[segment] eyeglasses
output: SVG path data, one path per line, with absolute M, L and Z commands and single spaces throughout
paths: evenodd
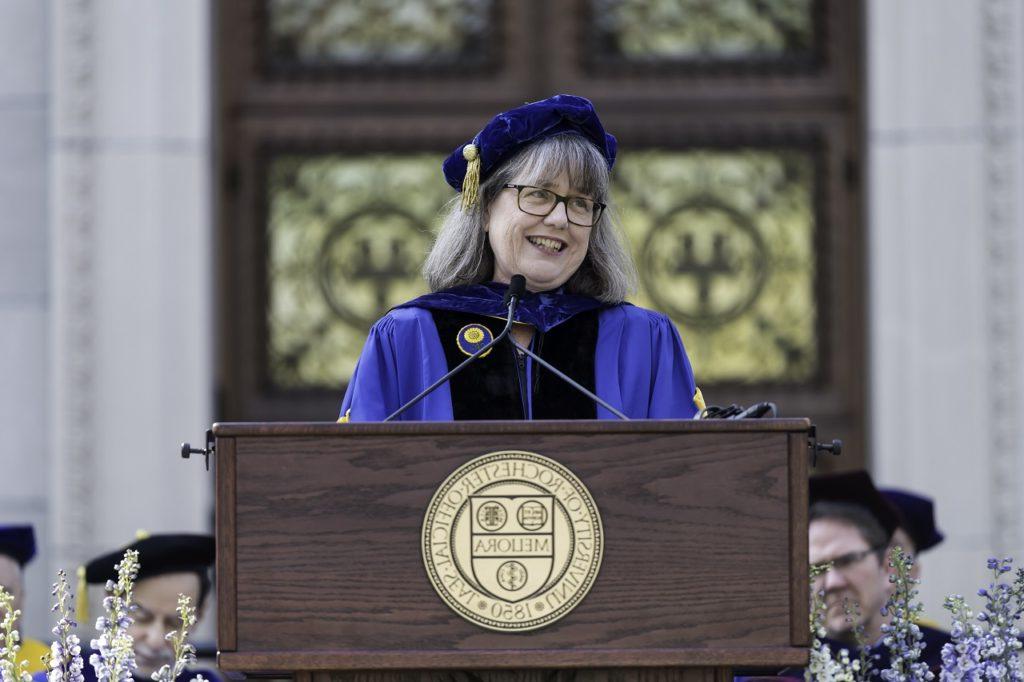
M 565 205 L 567 218 L 570 223 L 582 227 L 591 227 L 598 222 L 606 205 L 581 196 L 563 196 L 546 189 L 532 186 L 515 184 L 505 184 L 504 188 L 517 189 L 518 206 L 521 211 L 534 216 L 546 217 L 554 210 L 559 202 Z
M 829 570 L 837 570 L 841 571 L 849 568 L 855 565 L 871 554 L 876 553 L 885 548 L 884 544 L 882 547 L 872 547 L 859 551 L 847 553 L 828 561 L 819 562 L 814 566 L 824 566 L 830 564 Z

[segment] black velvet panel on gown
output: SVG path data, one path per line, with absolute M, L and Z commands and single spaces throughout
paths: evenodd
M 525 415 L 523 392 L 527 384 L 521 373 L 516 352 L 507 338 L 449 381 L 455 420 L 480 420 L 523 419 Z M 598 329 L 598 310 L 578 314 L 545 333 L 535 332 L 533 351 L 589 390 L 594 391 L 595 383 L 594 361 Z M 533 419 L 596 419 L 596 407 L 591 400 L 532 361 Z M 468 357 L 459 347 L 457 334 L 468 325 L 482 325 L 495 336 L 504 328 L 504 321 L 485 316 L 445 310 L 431 310 L 450 371 Z

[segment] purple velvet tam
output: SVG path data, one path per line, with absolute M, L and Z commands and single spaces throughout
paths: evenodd
M 5 555 L 11 557 L 22 567 L 26 564 L 36 555 L 36 546 L 33 528 L 29 525 L 14 525 L 6 526 L 0 525 L 0 555 Z
M 895 506 L 902 518 L 901 525 L 914 541 L 918 554 L 935 546 L 944 540 L 944 536 L 936 526 L 934 511 L 934 505 L 931 499 L 908 491 L 895 489 L 882 489 L 881 492 L 891 504 Z
M 562 94 L 543 100 L 529 103 L 495 116 L 471 141 L 477 148 L 480 158 L 480 182 L 484 181 L 492 171 L 529 144 L 559 134 L 579 134 L 594 144 L 604 157 L 610 170 L 614 164 L 617 147 L 616 138 L 605 131 L 591 102 L 584 97 Z M 462 152 L 466 145 L 462 144 L 454 150 L 442 165 L 446 181 L 457 190 L 461 192 L 468 164 Z

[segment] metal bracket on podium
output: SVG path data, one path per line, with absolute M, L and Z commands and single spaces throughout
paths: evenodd
M 205 464 L 205 468 L 208 472 L 210 468 L 210 456 L 215 454 L 215 441 L 212 430 L 206 430 L 206 437 L 205 448 L 193 448 L 190 443 L 186 442 L 182 443 L 180 451 L 182 459 L 190 459 L 191 455 L 196 454 L 204 455 Z
M 812 424 L 808 434 L 808 446 L 811 451 L 811 466 L 816 468 L 818 454 L 826 452 L 834 456 L 841 456 L 843 444 L 840 439 L 833 439 L 830 443 L 818 442 L 816 425 Z

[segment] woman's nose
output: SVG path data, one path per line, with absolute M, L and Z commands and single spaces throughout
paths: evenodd
M 567 227 L 568 223 L 567 208 L 564 201 L 559 201 L 545 218 L 544 223 L 556 227 Z

